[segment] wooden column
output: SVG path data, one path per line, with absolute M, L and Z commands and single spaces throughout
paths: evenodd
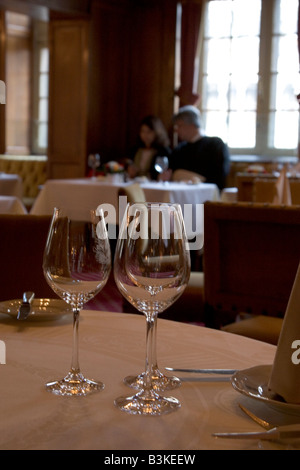
M 88 68 L 88 21 L 80 19 L 64 20 L 56 19 L 50 22 L 50 79 L 49 100 L 50 104 L 49 115 L 48 172 L 49 178 L 83 177 L 85 173 L 85 167 L 87 148 L 87 90 Z
M 5 77 L 5 12 L 0 10 L 0 80 L 5 82 L 6 78 Z M 0 104 L 0 154 L 3 154 L 5 151 L 5 104 Z

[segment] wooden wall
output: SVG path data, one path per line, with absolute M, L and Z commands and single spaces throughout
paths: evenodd
M 173 0 L 165 0 L 109 2 L 100 0 L 93 3 L 91 23 L 90 72 L 89 83 L 89 118 L 88 139 L 90 151 L 98 151 L 108 158 L 115 158 L 126 155 L 127 150 L 135 144 L 140 120 L 147 114 L 155 114 L 161 117 L 166 126 L 169 126 L 173 112 L 175 48 L 176 4 Z

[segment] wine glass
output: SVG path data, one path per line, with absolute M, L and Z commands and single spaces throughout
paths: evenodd
M 71 367 L 70 371 L 63 379 L 52 382 L 46 384 L 46 389 L 56 394 L 69 396 L 74 395 L 80 396 L 104 389 L 104 384 L 84 377 L 80 371 L 78 353 L 78 332 L 80 311 L 85 303 L 94 297 L 103 288 L 107 281 L 111 270 L 111 259 L 110 246 L 104 216 L 102 209 L 98 208 L 76 218 L 76 211 L 72 214 L 62 209 L 55 209 L 49 230 L 43 261 L 43 269 L 46 280 L 55 293 L 73 307 L 73 349 Z
M 158 173 L 162 174 L 164 171 L 168 170 L 169 166 L 169 161 L 167 156 L 157 156 L 155 162 L 155 169 Z
M 88 165 L 91 169 L 92 167 L 92 176 L 95 177 L 96 175 L 96 171 L 97 169 L 100 165 L 100 160 L 101 162 L 100 156 L 97 152 L 96 154 L 89 154 L 88 159 Z
M 121 397 L 115 400 L 115 404 L 118 408 L 133 414 L 159 415 L 175 410 L 180 406 L 180 402 L 172 397 L 164 397 L 159 394 L 160 389 L 159 382 L 161 378 L 169 379 L 159 372 L 156 361 L 156 325 L 158 313 L 162 312 L 179 298 L 188 283 L 190 272 L 190 254 L 180 205 L 176 204 L 144 203 L 127 204 L 119 234 L 114 261 L 114 274 L 117 286 L 122 294 L 129 302 L 146 316 L 146 361 L 145 372 L 138 377 L 141 389 L 132 397 Z M 176 385 L 181 382 L 177 378 Z

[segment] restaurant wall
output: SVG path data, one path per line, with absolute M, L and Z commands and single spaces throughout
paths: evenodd
M 161 117 L 166 126 L 169 126 L 173 111 L 174 91 L 176 4 L 175 0 L 127 1 L 110 2 L 101 0 L 92 2 L 89 89 L 88 134 L 88 144 L 90 152 L 98 151 L 106 159 L 115 159 L 128 155 L 128 150 L 135 144 L 140 120 L 147 114 L 155 114 Z
M 5 58 L 4 60 L 5 54 L 5 23 L 4 12 L 0 10 L 0 80 L 5 81 Z M 5 105 L 0 104 L 0 154 L 5 152 Z
M 176 0 L 170 0 L 73 0 L 0 0 L 0 10 L 11 9 L 44 19 L 48 18 L 50 28 L 50 57 L 49 144 L 48 156 L 49 162 L 49 177 L 77 177 L 85 175 L 87 155 L 91 152 L 99 152 L 104 160 L 121 158 L 127 155 L 130 147 L 135 143 L 141 118 L 148 114 L 155 114 L 161 117 L 166 126 L 170 126 L 174 101 L 175 42 L 176 16 Z M 0 73 L 4 54 L 1 54 L 2 40 L 0 35 Z

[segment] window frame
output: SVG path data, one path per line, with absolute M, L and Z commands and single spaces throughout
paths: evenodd
M 230 155 L 235 156 L 248 157 L 246 156 L 266 157 L 271 159 L 275 159 L 279 157 L 294 157 L 298 155 L 298 148 L 292 149 L 286 149 L 271 147 L 267 144 L 270 138 L 271 114 L 272 109 L 270 105 L 271 99 L 271 74 L 273 23 L 278 12 L 277 8 L 279 3 L 277 0 L 262 1 L 261 6 L 261 20 L 260 31 L 258 83 L 257 94 L 256 123 L 256 145 L 252 148 L 244 147 L 240 148 L 234 147 L 229 147 Z M 207 19 L 207 5 L 211 0 L 204 0 L 202 13 L 203 21 L 199 39 L 200 61 L 198 87 L 198 94 L 203 97 L 203 77 L 205 74 L 203 69 L 204 55 L 204 45 L 205 41 L 204 32 L 204 26 Z M 298 141 L 300 141 L 299 135 L 300 133 L 300 119 L 298 119 Z M 205 113 L 200 102 L 199 108 L 203 115 Z

